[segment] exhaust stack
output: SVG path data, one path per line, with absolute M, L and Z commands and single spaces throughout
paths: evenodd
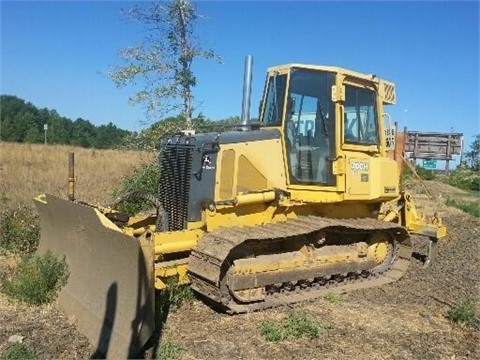
M 250 120 L 250 112 L 251 92 L 252 70 L 253 63 L 253 59 L 251 55 L 247 55 L 245 59 L 244 83 L 243 86 L 243 98 L 242 105 L 241 124 L 246 126 Z

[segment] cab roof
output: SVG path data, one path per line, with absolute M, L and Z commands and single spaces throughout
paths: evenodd
M 395 104 L 396 100 L 395 88 L 395 84 L 387 80 L 381 79 L 374 74 L 367 74 L 358 72 L 341 67 L 320 65 L 292 63 L 270 67 L 268 69 L 268 74 L 276 71 L 283 72 L 291 69 L 292 68 L 298 68 L 311 70 L 322 71 L 341 74 L 346 76 L 378 84 L 381 91 L 381 95 L 385 104 Z

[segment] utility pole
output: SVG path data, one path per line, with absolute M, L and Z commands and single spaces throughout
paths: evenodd
M 47 145 L 47 136 L 48 124 L 44 124 L 44 145 Z

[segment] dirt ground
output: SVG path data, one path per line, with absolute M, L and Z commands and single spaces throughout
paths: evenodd
M 467 299 L 473 300 L 480 312 L 480 266 L 480 220 L 453 208 L 446 207 L 443 202 L 447 196 L 453 196 L 457 199 L 469 194 L 440 183 L 428 182 L 427 186 L 431 189 L 433 199 L 415 188 L 420 193 L 415 197 L 417 204 L 428 212 L 432 209 L 438 210 L 448 228 L 448 236 L 439 243 L 435 261 L 429 268 L 423 269 L 420 261 L 413 259 L 405 276 L 398 281 L 378 288 L 361 290 L 338 296 L 340 301 L 333 303 L 325 299 L 267 310 L 262 312 L 231 316 L 216 312 L 198 300 L 188 303 L 169 315 L 162 336 L 162 341 L 174 343 L 183 348 L 180 359 L 424 359 L 480 359 L 480 331 L 452 323 L 445 317 L 450 307 Z M 8 344 L 8 337 L 14 334 L 24 336 L 24 342 L 34 348 L 39 359 L 79 359 L 90 358 L 95 349 L 75 330 L 75 326 L 53 305 L 32 308 L 19 304 L 11 304 L 0 294 L 0 354 Z M 324 330 L 316 340 L 298 339 L 276 343 L 267 342 L 260 333 L 259 325 L 262 321 L 280 319 L 291 310 L 305 309 L 320 321 L 332 324 L 333 328 Z

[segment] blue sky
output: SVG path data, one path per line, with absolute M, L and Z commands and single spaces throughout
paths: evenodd
M 474 134 L 480 133 L 479 99 L 479 2 L 415 2 L 411 2 L 239 1 L 196 1 L 199 12 L 208 18 L 198 23 L 197 32 L 207 46 L 216 50 L 223 57 L 223 65 L 200 60 L 194 67 L 199 83 L 194 92 L 199 110 L 208 118 L 219 119 L 240 114 L 244 60 L 247 53 L 254 57 L 252 105 L 252 116 L 256 116 L 267 66 L 296 62 L 340 66 L 367 73 L 372 73 L 397 83 L 397 105 L 387 109 L 402 129 L 406 125 L 409 130 L 446 132 L 452 130 L 466 134 L 466 145 L 471 142 Z M 120 12 L 121 8 L 129 8 L 135 3 L 124 1 L 62 1 L 50 2 L 1 1 L 1 64 L 0 93 L 19 96 L 41 108 L 56 109 L 60 115 L 74 119 L 81 117 L 98 125 L 112 122 L 123 129 L 140 130 L 145 117 L 142 108 L 128 105 L 128 96 L 133 93 L 132 87 L 118 90 L 106 74 L 113 65 L 121 64 L 119 50 L 142 39 L 142 29 L 137 25 L 126 22 Z

